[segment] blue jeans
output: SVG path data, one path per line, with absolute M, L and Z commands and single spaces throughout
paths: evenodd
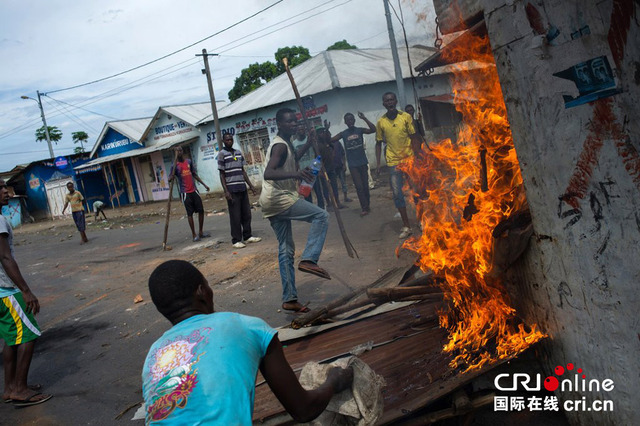
M 297 220 L 311 223 L 306 246 L 301 259 L 312 261 L 316 264 L 319 259 L 325 240 L 329 222 L 329 215 L 326 211 L 303 199 L 299 199 L 296 203 L 282 213 L 268 218 L 278 240 L 278 259 L 283 291 L 282 299 L 284 303 L 298 300 L 295 284 L 294 257 L 295 253 L 295 244 L 293 238 L 291 220 Z
M 404 178 L 404 173 L 397 169 L 396 166 L 389 166 L 390 180 L 390 184 L 393 196 L 394 203 L 397 208 L 401 208 L 406 207 L 406 204 L 403 192 Z

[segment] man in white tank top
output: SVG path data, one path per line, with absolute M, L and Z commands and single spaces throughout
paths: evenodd
M 308 308 L 299 302 L 295 285 L 294 255 L 295 251 L 291 224 L 291 220 L 299 220 L 311 223 L 306 246 L 298 266 L 299 271 L 313 274 L 326 279 L 330 279 L 329 273 L 317 265 L 327 233 L 329 216 L 326 211 L 300 197 L 297 192 L 298 180 L 312 181 L 313 177 L 309 169 L 297 170 L 297 160 L 311 147 L 310 138 L 305 146 L 299 148 L 295 154 L 290 140 L 296 131 L 297 122 L 295 111 L 284 107 L 276 113 L 278 133 L 269 146 L 266 157 L 267 165 L 265 169 L 260 203 L 264 217 L 268 218 L 279 242 L 278 259 L 283 291 L 282 309 L 298 312 L 308 312 Z

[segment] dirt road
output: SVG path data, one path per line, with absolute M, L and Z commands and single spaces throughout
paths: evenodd
M 277 261 L 277 242 L 267 220 L 263 219 L 259 209 L 253 211 L 254 235 L 264 237 L 262 242 L 236 250 L 231 245 L 226 202 L 218 195 L 205 198 L 205 229 L 212 237 L 193 244 L 182 206 L 174 201 L 168 241 L 173 250 L 161 251 L 166 203 L 156 203 L 106 211 L 109 222 L 94 222 L 91 215 L 87 231 L 90 242 L 83 246 L 70 219 L 26 225 L 15 232 L 16 256 L 23 274 L 41 302 L 42 310 L 38 318 L 44 332 L 37 344 L 30 375 L 31 383 L 42 383 L 45 393 L 52 393 L 55 397 L 45 404 L 18 410 L 7 404 L 0 408 L 1 423 L 19 425 L 106 425 L 129 422 L 142 398 L 140 373 L 148 348 L 170 325 L 150 303 L 146 281 L 154 267 L 166 260 L 175 258 L 189 260 L 202 271 L 213 288 L 216 310 L 238 312 L 263 318 L 274 327 L 288 324 L 294 317 L 280 310 L 281 289 Z M 410 252 L 401 251 L 399 259 L 395 255 L 401 223 L 395 213 L 388 184 L 372 190 L 372 214 L 361 219 L 354 191 L 349 195 L 354 199 L 341 213 L 350 238 L 361 258 L 352 260 L 347 255 L 333 214 L 328 236 L 320 263 L 333 275 L 330 281 L 299 273 L 295 277 L 301 302 L 317 306 L 370 283 L 394 266 L 408 267 L 414 258 Z M 308 224 L 296 223 L 293 228 L 299 256 L 305 243 Z M 139 294 L 143 302 L 133 302 Z

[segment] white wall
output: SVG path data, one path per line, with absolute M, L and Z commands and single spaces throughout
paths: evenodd
M 640 159 L 639 152 L 640 80 L 640 30 L 636 16 L 640 12 L 632 0 L 595 2 L 542 0 L 536 1 L 485 1 L 485 18 L 496 61 L 534 224 L 535 233 L 525 260 L 512 278 L 512 285 L 520 291 L 520 306 L 530 322 L 537 322 L 550 337 L 539 355 L 548 375 L 555 366 L 571 362 L 583 369 L 589 379 L 612 379 L 616 385 L 612 392 L 567 392 L 559 394 L 562 399 L 609 399 L 614 401 L 614 412 L 575 411 L 566 413 L 572 423 L 587 425 L 640 425 L 640 412 L 637 407 L 640 384 L 639 296 L 640 268 Z M 615 70 L 617 87 L 622 93 L 566 109 L 563 96 L 577 97 L 579 93 L 574 82 L 552 75 L 581 63 L 604 55 Z M 525 8 L 528 3 L 537 7 L 546 32 L 552 25 L 561 32 L 551 45 L 536 49 L 535 29 L 530 25 Z

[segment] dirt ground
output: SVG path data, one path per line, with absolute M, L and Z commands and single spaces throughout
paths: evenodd
M 192 242 L 183 206 L 177 201 L 172 202 L 168 241 L 171 250 L 162 251 L 162 241 L 165 223 L 166 201 L 106 210 L 108 221 L 95 221 L 92 214 L 87 217 L 89 243 L 82 245 L 71 218 L 24 225 L 16 230 L 14 240 L 17 261 L 25 278 L 41 302 L 42 309 L 38 319 L 44 333 L 38 341 L 30 373 L 30 382 L 42 384 L 44 392 L 53 394 L 54 398 L 44 404 L 19 410 L 8 404 L 0 404 L 0 423 L 16 425 L 111 425 L 130 421 L 142 401 L 140 373 L 149 346 L 171 326 L 155 309 L 149 298 L 147 281 L 152 269 L 167 259 L 185 259 L 196 265 L 212 285 L 216 310 L 237 312 L 260 317 L 275 327 L 289 324 L 296 316 L 281 310 L 281 288 L 277 260 L 277 239 L 257 207 L 253 212 L 253 235 L 262 237 L 264 241 L 239 249 L 232 248 L 225 200 L 220 194 L 206 194 L 203 199 L 206 213 L 205 230 L 213 236 L 196 243 Z M 324 280 L 308 274 L 296 273 L 296 283 L 301 302 L 317 307 L 371 283 L 393 268 L 407 269 L 415 259 L 415 255 L 407 250 L 399 250 L 401 221 L 397 218 L 387 179 L 384 175 L 371 193 L 371 215 L 362 218 L 354 190 L 350 184 L 349 195 L 354 200 L 340 212 L 349 237 L 359 255 L 358 259 L 348 257 L 336 223 L 335 213 L 331 213 L 329 232 L 320 262 L 331 274 L 332 280 Z M 293 229 L 298 257 L 306 240 L 308 223 L 294 223 Z M 257 196 L 250 196 L 252 202 L 257 201 Z M 476 424 L 496 424 L 490 421 Z
M 152 269 L 165 260 L 176 258 L 190 261 L 201 270 L 212 286 L 216 310 L 237 312 L 260 317 L 275 327 L 289 324 L 295 315 L 281 310 L 281 287 L 277 262 L 277 241 L 268 221 L 262 218 L 259 208 L 253 209 L 253 233 L 264 240 L 240 250 L 232 248 L 225 201 L 219 193 L 204 196 L 205 228 L 213 236 L 196 243 L 192 242 L 183 206 L 174 199 L 168 235 L 169 252 L 161 250 L 165 221 L 166 201 L 106 210 L 107 221 L 95 221 L 92 214 L 87 217 L 89 243 L 82 245 L 71 218 L 23 225 L 14 232 L 16 258 L 23 274 L 41 303 L 42 309 L 37 318 L 44 332 L 38 341 L 30 373 L 30 382 L 43 384 L 44 392 L 53 394 L 55 398 L 42 405 L 16 410 L 9 404 L 0 404 L 0 417 L 9 424 L 67 425 L 72 424 L 110 424 L 130 420 L 141 399 L 140 371 L 149 347 L 170 325 L 155 309 L 148 296 L 147 281 Z M 320 262 L 331 274 L 332 280 L 325 280 L 308 274 L 296 273 L 300 302 L 316 307 L 372 282 L 394 267 L 408 268 L 414 260 L 414 255 L 404 250 L 396 257 L 401 220 L 396 218 L 389 188 L 381 179 L 381 185 L 372 191 L 372 214 L 362 218 L 354 190 L 350 187 L 350 197 L 354 199 L 341 213 L 348 235 L 359 254 L 359 258 L 348 257 L 336 223 L 335 213 L 331 213 L 329 232 Z M 298 255 L 303 251 L 309 224 L 295 223 L 293 229 Z

